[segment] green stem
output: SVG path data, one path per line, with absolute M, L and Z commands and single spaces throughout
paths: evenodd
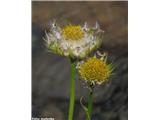
M 76 70 L 76 62 L 73 60 L 71 60 L 71 74 L 70 89 L 70 103 L 69 107 L 68 120 L 72 120 L 73 118 L 74 107 L 75 97 L 75 84 Z
M 89 94 L 88 103 L 88 113 L 90 117 L 89 116 L 90 119 L 88 119 L 88 118 L 87 116 L 86 120 L 89 120 L 91 119 L 92 112 L 93 104 L 93 90 L 91 90 Z

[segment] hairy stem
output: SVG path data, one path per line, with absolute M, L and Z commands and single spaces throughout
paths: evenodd
M 69 107 L 68 120 L 73 120 L 74 107 L 75 101 L 75 84 L 76 70 L 76 62 L 73 60 L 71 60 L 71 74 L 70 89 L 70 102 Z
M 93 91 L 91 90 L 89 94 L 89 98 L 88 98 L 88 114 L 90 117 L 87 116 L 86 118 L 86 120 L 90 120 L 91 119 L 91 115 L 92 115 L 92 108 L 93 108 Z M 90 118 L 90 119 L 89 119 Z

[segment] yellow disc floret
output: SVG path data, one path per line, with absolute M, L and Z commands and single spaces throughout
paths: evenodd
M 95 83 L 100 84 L 107 80 L 110 76 L 112 71 L 110 65 L 108 65 L 103 61 L 97 58 L 90 58 L 79 67 L 79 72 L 80 76 L 82 79 L 87 81 L 88 82 L 95 84 Z
M 82 38 L 83 38 L 84 34 L 84 33 L 81 28 L 81 26 L 78 26 L 71 25 L 64 27 L 62 30 L 62 36 L 67 40 L 78 40 Z

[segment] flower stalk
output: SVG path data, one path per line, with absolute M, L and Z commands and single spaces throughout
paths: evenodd
M 68 120 L 72 120 L 73 118 L 74 109 L 75 99 L 75 84 L 76 70 L 76 61 L 72 59 L 71 60 L 71 74 L 70 89 L 70 100 L 69 107 Z
M 88 113 L 91 119 L 92 114 L 93 102 L 93 90 L 91 90 L 89 94 L 88 103 Z M 89 120 L 91 120 L 87 118 L 89 117 L 86 117 L 86 120 Z

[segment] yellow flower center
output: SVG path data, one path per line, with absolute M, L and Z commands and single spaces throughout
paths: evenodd
M 83 38 L 84 34 L 85 33 L 81 30 L 81 26 L 78 26 L 70 25 L 65 27 L 64 27 L 62 31 L 62 36 L 67 40 L 78 40 L 82 38 Z
M 105 81 L 111 74 L 111 70 L 110 67 L 108 67 L 106 63 L 99 59 L 95 58 L 92 58 L 88 59 L 85 63 L 81 65 L 79 69 L 80 77 L 85 80 L 93 83 L 97 82 L 101 83 Z

